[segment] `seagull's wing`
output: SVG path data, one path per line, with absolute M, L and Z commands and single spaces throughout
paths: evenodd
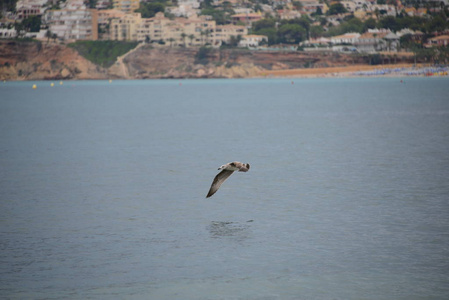
M 214 179 L 206 198 L 210 197 L 218 190 L 221 185 L 234 171 L 232 171 L 224 169 L 219 173 L 218 173 Z
M 248 163 L 246 164 L 241 163 L 237 166 L 239 167 L 239 172 L 246 172 L 250 169 L 250 165 Z

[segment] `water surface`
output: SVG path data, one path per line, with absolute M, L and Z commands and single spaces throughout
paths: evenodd
M 447 299 L 449 295 L 449 88 L 447 78 L 401 78 L 361 79 L 158 80 L 144 81 L 74 81 L 50 87 L 50 82 L 36 82 L 37 88 L 33 91 L 31 82 L 7 82 L 0 86 L 0 293 L 3 298 L 85 299 L 403 299 Z M 204 198 L 219 166 L 233 160 L 251 163 L 251 171 L 232 175 L 212 198 Z

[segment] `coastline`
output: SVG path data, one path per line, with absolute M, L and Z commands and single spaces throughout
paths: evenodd
M 279 77 L 308 78 L 344 77 L 406 77 L 413 76 L 417 77 L 432 76 L 448 76 L 449 72 L 449 67 L 447 66 L 438 67 L 426 64 L 394 64 L 392 65 L 356 65 L 336 67 L 319 68 L 295 69 L 264 71 L 260 73 L 260 77 Z
M 419 63 L 415 65 L 413 59 L 408 56 L 400 56 L 395 64 L 368 65 L 362 57 L 355 57 L 348 55 L 320 55 L 315 53 L 291 52 L 253 52 L 241 50 L 229 49 L 211 51 L 204 60 L 197 60 L 198 49 L 185 49 L 157 48 L 142 44 L 123 55 L 117 58 L 116 62 L 110 67 L 102 67 L 86 59 L 73 49 L 64 45 L 31 43 L 12 41 L 0 41 L 0 81 L 63 80 L 79 80 L 156 79 L 259 78 L 302 78 L 354 77 L 383 76 L 397 77 L 418 76 L 446 76 L 449 72 L 448 65 L 442 67 Z

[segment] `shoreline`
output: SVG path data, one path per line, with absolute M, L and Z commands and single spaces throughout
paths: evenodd
M 449 72 L 449 66 L 444 66 L 440 67 L 422 64 L 393 64 L 391 65 L 359 65 L 336 67 L 301 69 L 275 70 L 261 72 L 259 76 L 267 78 L 275 77 L 310 78 L 348 77 L 414 77 L 437 76 L 448 76 Z
M 185 80 L 186 79 L 225 79 L 276 78 L 348 78 L 399 77 L 449 77 L 449 65 L 441 66 L 435 66 L 427 64 L 393 64 L 391 65 L 356 65 L 335 67 L 317 68 L 286 69 L 282 70 L 264 70 L 255 76 L 237 77 L 233 78 L 225 77 L 200 77 L 194 78 L 186 77 L 160 78 L 142 79 L 144 80 L 159 79 Z M 30 79 L 2 80 L 3 82 L 22 81 L 66 81 L 89 80 L 142 80 L 141 78 L 91 78 L 49 79 L 41 78 L 43 79 Z

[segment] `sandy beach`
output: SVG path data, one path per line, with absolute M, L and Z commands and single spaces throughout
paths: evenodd
M 269 77 L 340 77 L 363 76 L 441 76 L 448 76 L 448 67 L 439 67 L 439 68 L 432 66 L 420 64 L 416 65 L 412 64 L 395 64 L 393 65 L 357 65 L 337 67 L 317 68 L 278 70 L 273 70 L 261 72 L 260 76 Z

